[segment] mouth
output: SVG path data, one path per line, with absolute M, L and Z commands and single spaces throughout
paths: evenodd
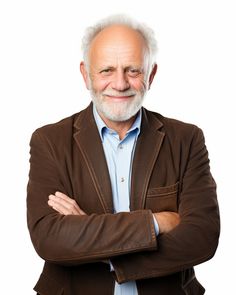
M 128 100 L 135 96 L 136 95 L 122 96 L 108 95 L 104 94 L 106 95 L 103 95 L 110 99 L 117 100 L 117 101 Z

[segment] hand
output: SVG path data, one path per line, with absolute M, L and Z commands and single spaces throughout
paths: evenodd
M 61 214 L 66 215 L 86 215 L 86 214 L 78 205 L 75 200 L 60 192 L 56 192 L 55 195 L 49 195 L 48 205 Z
M 154 213 L 153 214 L 159 226 L 159 233 L 161 234 L 170 232 L 173 229 L 180 223 L 180 217 L 178 213 L 165 211 L 164 212 Z

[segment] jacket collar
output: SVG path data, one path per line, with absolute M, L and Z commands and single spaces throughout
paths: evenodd
M 90 174 L 92 180 L 105 213 L 113 213 L 114 209 L 113 207 L 111 183 L 105 156 L 100 135 L 93 115 L 93 104 L 91 103 L 84 111 L 80 112 L 74 124 L 75 129 L 74 138 L 84 159 Z M 142 116 L 141 131 L 137 141 L 133 162 L 131 184 L 131 192 L 130 209 L 133 210 L 143 209 L 145 205 L 145 199 L 150 178 L 152 171 L 161 147 L 164 136 L 163 132 L 159 131 L 163 124 L 155 115 L 143 108 L 142 109 Z

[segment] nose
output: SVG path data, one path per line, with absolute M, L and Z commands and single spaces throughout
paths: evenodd
M 114 80 L 112 82 L 112 86 L 111 84 L 112 89 L 113 89 L 117 91 L 124 91 L 130 88 L 129 82 L 124 71 L 121 70 L 116 72 L 116 75 L 114 75 Z

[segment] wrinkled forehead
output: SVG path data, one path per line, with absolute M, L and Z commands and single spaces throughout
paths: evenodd
M 145 40 L 141 34 L 137 31 L 126 26 L 117 25 L 106 28 L 99 33 L 93 40 L 90 47 L 89 52 L 89 57 L 90 63 L 98 63 L 101 61 L 108 60 L 115 63 L 116 61 L 125 62 L 133 62 L 142 63 L 144 58 L 145 53 L 147 52 L 147 48 Z

